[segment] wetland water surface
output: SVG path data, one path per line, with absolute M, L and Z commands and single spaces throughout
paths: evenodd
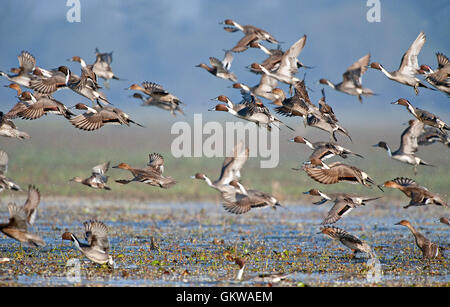
M 450 286 L 448 251 L 450 227 L 438 222 L 439 217 L 449 215 L 449 208 L 430 207 L 403 209 L 401 204 L 389 204 L 379 203 L 356 209 L 335 224 L 368 243 L 376 252 L 379 263 L 368 265 L 368 256 L 360 254 L 355 258 L 350 257 L 351 251 L 339 243 L 319 233 L 319 224 L 331 205 L 289 204 L 275 211 L 268 208 L 252 211 L 242 216 L 232 215 L 224 211 L 219 203 L 142 203 L 135 201 L 113 200 L 109 201 L 65 198 L 43 200 L 40 205 L 37 220 L 32 229 L 43 237 L 48 245 L 41 249 L 21 248 L 19 243 L 0 234 L 0 258 L 10 258 L 10 262 L 0 263 L 0 285 L 39 286 L 77 285 L 124 286 L 237 286 L 278 285 L 285 286 L 319 285 Z M 91 263 L 72 247 L 72 242 L 61 240 L 62 232 L 71 231 L 83 242 L 84 238 L 82 221 L 97 218 L 108 224 L 111 249 L 116 267 L 112 269 Z M 444 260 L 423 261 L 411 233 L 405 227 L 393 225 L 403 219 L 407 219 L 431 240 L 446 248 Z M 235 280 L 239 268 L 231 259 L 236 256 L 247 259 L 242 281 Z M 7 200 L 3 199 L 0 216 L 2 222 L 8 219 Z M 281 281 L 271 278 L 261 278 L 260 274 L 284 273 Z M 21 198 L 12 200 L 23 203 Z

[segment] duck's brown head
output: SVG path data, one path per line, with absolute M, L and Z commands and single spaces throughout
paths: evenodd
M 403 220 L 399 222 L 394 225 L 400 225 L 408 227 L 411 225 L 409 221 L 407 220 Z
M 388 180 L 390 181 L 386 181 L 382 186 L 382 187 L 393 188 L 399 188 L 400 186 L 399 184 L 392 180 Z
M 410 103 L 407 99 L 403 98 L 402 98 L 398 99 L 398 100 L 391 103 L 392 104 L 402 105 L 407 107 L 411 104 Z
M 11 68 L 10 71 L 12 73 L 19 74 L 21 71 L 21 69 L 19 68 Z
M 449 219 L 445 217 L 441 217 L 439 221 L 444 224 L 446 224 L 450 226 L 450 221 Z
M 377 62 L 372 62 L 370 65 L 370 67 L 374 69 L 381 70 L 382 68 L 381 64 L 380 64 Z
M 295 137 L 289 141 L 299 143 L 306 144 L 306 143 L 305 139 L 301 136 L 297 136 Z
M 114 168 L 125 169 L 129 169 L 131 168 L 130 165 L 129 165 L 126 163 L 120 163 L 119 165 L 111 167 Z
M 23 101 L 28 101 L 33 100 L 31 101 L 36 101 L 36 100 L 33 95 L 28 91 L 26 91 L 22 93 L 19 97 L 20 100 Z
M 250 66 L 252 69 L 259 70 L 261 69 L 261 65 L 257 63 L 252 63 Z
M 201 173 L 196 173 L 195 175 L 190 178 L 194 179 L 205 180 L 206 176 L 205 174 Z
M 232 25 L 233 27 L 234 23 L 233 20 L 229 19 L 227 19 L 223 21 L 223 24 L 230 25 Z
M 13 83 L 6 86 L 5 84 L 5 88 L 6 87 L 13 89 L 17 91 L 17 94 L 19 97 L 22 93 L 21 87 L 17 84 Z
M 223 111 L 228 112 L 229 110 L 227 106 L 222 104 L 218 104 L 218 106 L 217 104 L 213 110 L 218 111 Z
M 76 109 L 79 110 L 88 110 L 88 108 L 86 104 L 82 103 L 77 103 L 75 106 Z
M 319 190 L 317 189 L 310 189 L 309 191 L 303 192 L 303 194 L 307 194 L 315 196 L 321 196 L 321 194 Z
M 74 56 L 70 58 L 69 57 L 68 61 L 77 62 L 81 63 L 81 58 L 78 56 Z
M 62 72 L 63 74 L 67 76 L 69 73 L 70 75 L 70 69 L 69 71 L 68 67 L 64 66 L 59 66 L 58 69 L 58 71 Z
M 242 87 L 242 84 L 240 83 L 233 83 L 232 88 L 239 89 L 243 88 Z
M 319 80 L 319 83 L 322 84 L 328 84 L 328 80 L 322 78 L 322 79 Z
M 331 227 L 322 227 L 320 230 L 320 232 L 326 235 L 331 236 L 335 233 L 335 229 Z
M 321 160 L 317 158 L 314 158 L 310 160 L 311 165 L 314 166 L 322 166 L 323 164 Z
M 141 85 L 136 84 L 133 84 L 129 87 L 125 89 L 132 90 L 143 90 L 145 89 L 140 86 Z
M 228 99 L 229 100 L 227 96 L 223 95 L 219 95 L 219 96 L 213 99 L 214 100 L 220 101 L 226 103 L 228 103 Z
M 420 67 L 419 74 L 430 73 L 432 69 L 431 68 L 431 67 L 425 64 L 424 64 L 420 65 Z
M 381 141 L 376 144 L 372 146 L 375 147 L 380 147 L 386 149 L 384 150 L 388 150 L 387 142 L 386 144 L 384 141 Z
M 68 240 L 73 241 L 73 237 L 72 233 L 68 232 L 66 232 L 62 234 L 62 240 Z

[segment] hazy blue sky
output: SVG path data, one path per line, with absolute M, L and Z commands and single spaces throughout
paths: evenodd
M 17 66 L 17 56 L 21 50 L 28 50 L 36 57 L 38 65 L 48 69 L 67 64 L 75 73 L 80 74 L 79 64 L 66 62 L 67 58 L 77 55 L 92 63 L 96 46 L 102 51 L 114 51 L 113 72 L 128 81 L 111 81 L 111 88 L 104 91 L 113 103 L 131 113 L 135 112 L 137 103 L 124 88 L 133 83 L 146 80 L 159 83 L 186 102 L 186 111 L 212 106 L 209 99 L 224 94 L 236 101 L 240 100 L 239 91 L 227 87 L 232 83 L 217 78 L 194 66 L 202 62 L 208 63 L 208 56 L 223 57 L 223 49 L 231 48 L 242 37 L 242 33 L 228 33 L 217 23 L 229 17 L 243 24 L 253 24 L 266 30 L 285 43 L 281 46 L 286 49 L 304 34 L 308 36 L 305 48 L 299 58 L 303 62 L 316 68 L 307 71 L 306 80 L 314 91 L 309 94 L 315 103 L 320 96 L 320 85 L 316 83 L 322 76 L 338 84 L 346 67 L 370 51 L 373 61 L 381 62 L 388 70 L 397 70 L 402 55 L 421 31 L 426 32 L 427 40 L 418 61 L 436 67 L 435 53 L 439 51 L 449 55 L 450 20 L 450 4 L 449 0 L 435 1 L 419 1 L 381 0 L 381 23 L 368 23 L 366 1 L 333 1 L 265 0 L 213 1 L 209 0 L 133 1 L 109 1 L 81 0 L 81 23 L 68 23 L 66 1 L 3 1 L 0 13 L 0 35 L 2 43 L 0 50 L 0 70 L 6 71 Z M 326 88 L 328 101 L 341 116 L 351 111 L 372 112 L 377 111 L 400 117 L 405 122 L 410 116 L 401 108 L 388 103 L 400 97 L 410 99 L 415 105 L 440 114 L 443 119 L 449 120 L 450 101 L 444 94 L 423 89 L 416 98 L 413 89 L 388 80 L 380 71 L 370 70 L 364 75 L 363 84 L 381 95 L 365 99 L 365 103 L 361 107 L 356 98 Z M 261 62 L 266 56 L 260 50 L 252 49 L 236 55 L 232 67 L 241 82 L 251 85 L 259 83 L 259 77 L 249 72 L 245 67 L 253 62 Z M 11 90 L 0 86 L 1 110 L 8 110 L 16 101 Z M 70 91 L 60 91 L 54 96 L 70 105 L 86 99 Z M 148 115 L 172 117 L 157 109 L 145 109 Z M 6 79 L 1 78 L 0 85 L 8 84 Z

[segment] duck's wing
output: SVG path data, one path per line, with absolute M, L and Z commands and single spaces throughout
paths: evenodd
M 35 67 L 36 63 L 36 61 L 33 55 L 30 53 L 26 51 L 22 51 L 20 55 L 18 57 L 19 64 L 21 68 L 23 73 L 27 74 L 32 72 Z
M 23 209 L 23 207 L 19 207 L 14 203 L 9 203 L 8 205 L 8 209 L 10 217 L 8 225 L 9 226 L 16 228 L 23 231 L 27 231 L 27 217 L 26 213 Z
M 8 165 L 8 156 L 6 152 L 2 150 L 0 150 L 0 175 L 5 175 L 7 173 Z
M 233 55 L 231 51 L 230 50 L 226 50 L 225 53 L 224 57 L 221 63 L 222 63 L 223 68 L 227 71 L 229 71 L 231 68 L 231 64 L 233 60 Z
M 424 32 L 420 32 L 415 40 L 403 56 L 398 71 L 403 74 L 411 76 L 415 76 L 418 72 L 419 68 L 418 61 L 418 55 L 426 41 L 426 37 Z
M 91 247 L 97 247 L 101 250 L 105 251 L 109 250 L 109 241 L 107 236 L 108 230 L 107 226 L 103 222 L 95 220 L 91 220 L 83 223 L 85 229 L 85 233 L 86 239 Z
M 355 87 L 362 87 L 362 76 L 367 70 L 370 60 L 370 53 L 361 58 L 350 66 L 343 75 L 343 84 L 348 84 L 350 87 L 352 83 Z
M 143 88 L 150 92 L 152 96 L 155 95 L 165 95 L 169 94 L 162 86 L 156 83 L 152 82 L 144 81 L 142 84 Z
M 94 175 L 98 174 L 103 176 L 108 170 L 110 165 L 110 161 L 94 166 L 92 169 L 92 174 Z
M 226 158 L 223 163 L 221 173 L 219 178 L 217 182 L 221 184 L 228 184 L 233 180 L 238 180 L 240 177 L 240 171 L 248 159 L 249 155 L 249 148 L 245 146 L 242 141 L 236 145 L 233 150 L 232 156 Z
M 406 129 L 404 131 L 401 136 L 401 140 L 400 147 L 401 151 L 406 154 L 414 154 L 418 149 L 418 138 L 423 131 L 424 127 L 424 125 L 421 121 L 417 120 L 413 120 L 415 121 Z
M 276 73 L 282 75 L 290 76 L 298 72 L 297 62 L 297 58 L 304 47 L 306 42 L 306 35 L 302 37 L 296 42 L 283 54 L 280 65 Z
M 91 131 L 96 130 L 104 126 L 104 118 L 106 122 L 107 121 L 119 121 L 119 116 L 113 112 L 109 112 L 95 113 L 87 112 L 70 119 L 70 122 L 77 128 L 82 130 Z
M 258 40 L 258 37 L 256 33 L 248 33 L 240 40 L 237 43 L 231 50 L 233 52 L 242 52 L 248 49 L 248 46 L 252 41 L 257 40 Z
M 347 199 L 337 199 L 337 200 L 324 219 L 321 224 L 332 224 L 336 222 L 343 216 L 351 211 L 354 207 L 354 205 Z
M 40 202 L 40 191 L 33 185 L 29 185 L 28 190 L 28 197 L 23 207 L 24 213 L 25 211 L 27 221 L 29 225 L 33 225 L 37 215 L 37 208 Z
M 438 65 L 438 69 L 440 69 L 447 65 L 450 65 L 450 62 L 448 58 L 442 53 L 436 53 L 437 61 Z
M 156 171 L 162 174 L 164 170 L 164 159 L 162 155 L 158 153 L 151 153 L 153 154 L 149 154 L 149 161 L 147 165 L 148 166 L 152 168 Z

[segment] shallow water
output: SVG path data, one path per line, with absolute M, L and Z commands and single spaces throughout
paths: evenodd
M 35 286 L 39 285 L 126 286 L 228 286 L 280 285 L 284 286 L 323 285 L 450 286 L 448 250 L 444 251 L 445 259 L 423 261 L 412 235 L 406 227 L 393 225 L 403 219 L 408 219 L 426 237 L 440 245 L 448 248 L 450 228 L 437 220 L 442 216 L 449 216 L 449 209 L 440 207 L 402 208 L 403 204 L 379 203 L 357 208 L 334 225 L 344 229 L 371 245 L 380 261 L 374 266 L 368 264 L 369 258 L 362 253 L 353 258 L 349 249 L 318 232 L 319 224 L 331 205 L 291 204 L 277 210 L 266 208 L 254 210 L 243 216 L 232 215 L 224 211 L 219 203 L 150 203 L 115 201 L 97 201 L 81 199 L 42 199 L 34 231 L 41 235 L 47 243 L 46 247 L 40 249 L 22 248 L 19 243 L 0 235 L 0 258 L 7 257 L 11 261 L 0 264 L 0 285 Z M 108 225 L 111 250 L 116 266 L 112 269 L 91 263 L 72 247 L 71 242 L 61 240 L 62 232 L 71 231 L 80 239 L 84 239 L 82 222 L 97 217 Z M 247 259 L 242 281 L 235 280 L 239 267 L 230 259 L 236 256 Z M 0 212 L 0 221 L 8 220 L 7 200 L 3 199 Z M 282 273 L 281 279 L 259 277 L 260 274 Z M 65 266 L 70 259 L 79 263 L 79 270 L 75 270 L 76 266 Z M 156 248 L 152 249 L 151 236 L 156 244 Z M 16 203 L 23 203 L 22 198 L 15 198 Z

